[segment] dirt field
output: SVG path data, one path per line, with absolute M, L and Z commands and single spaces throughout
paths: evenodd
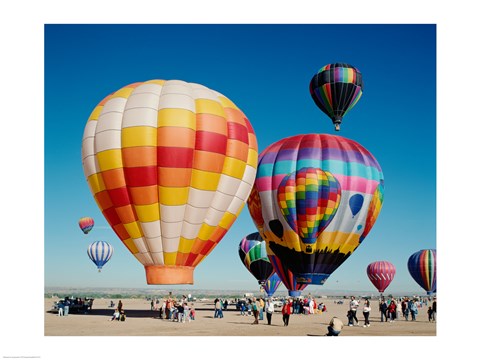
M 253 316 L 243 316 L 231 305 L 224 313 L 224 318 L 214 318 L 213 301 L 195 302 L 196 317 L 194 321 L 183 323 L 174 322 L 159 318 L 159 313 L 150 310 L 150 304 L 147 300 L 131 299 L 122 300 L 127 317 L 126 322 L 110 321 L 114 310 L 107 307 L 111 299 L 96 299 L 90 314 L 71 314 L 65 317 L 60 317 L 53 313 L 48 312 L 52 307 L 53 299 L 45 299 L 45 336 L 51 336 L 323 336 L 326 332 L 327 326 L 332 316 L 338 316 L 346 325 L 347 321 L 346 315 L 348 308 L 348 302 L 340 305 L 329 299 L 321 299 L 327 305 L 327 312 L 308 315 L 291 314 L 289 327 L 283 326 L 282 317 L 279 307 L 272 317 L 272 326 L 267 324 L 266 317 L 257 325 L 252 325 Z M 427 310 L 425 306 L 419 309 L 419 313 L 415 322 L 401 319 L 392 323 L 388 322 L 380 322 L 380 315 L 378 311 L 378 302 L 372 301 L 371 326 L 366 328 L 362 326 L 344 327 L 340 336 L 436 336 L 436 323 L 428 323 Z M 361 310 L 356 313 L 361 325 L 363 325 L 363 316 Z

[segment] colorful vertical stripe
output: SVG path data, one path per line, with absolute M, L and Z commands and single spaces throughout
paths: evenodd
M 313 77 L 310 83 L 310 93 L 315 103 L 325 114 L 331 118 L 334 123 L 341 123 L 343 118 L 356 104 L 362 95 L 363 91 L 363 82 L 361 73 L 358 69 L 348 64 L 342 63 L 329 64 L 321 68 Z
M 427 249 L 425 250 L 421 250 L 413 254 L 409 257 L 407 265 L 410 273 L 412 277 L 427 293 L 429 295 L 436 292 L 436 249 Z
M 278 288 L 281 283 L 281 282 L 280 278 L 276 272 L 274 272 L 267 280 L 263 286 L 264 289 L 268 297 L 274 296 L 273 295 Z
M 279 257 L 270 252 L 268 255 L 270 261 L 274 268 L 275 272 L 288 291 L 290 296 L 300 296 L 302 291 L 309 285 L 303 284 L 297 283 L 295 275 L 289 270 L 285 266 L 281 261 Z

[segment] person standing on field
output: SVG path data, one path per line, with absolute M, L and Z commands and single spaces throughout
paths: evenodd
M 271 299 L 267 299 L 266 306 L 266 313 L 268 325 L 271 325 L 272 316 L 274 312 L 274 305 L 272 300 Z
M 357 310 L 357 309 L 359 305 L 358 301 L 356 300 L 354 296 L 352 296 L 351 299 L 349 306 L 350 306 L 350 315 L 352 319 L 352 324 L 349 324 L 349 326 L 354 326 L 356 321 L 356 325 L 360 324 L 356 316 Z

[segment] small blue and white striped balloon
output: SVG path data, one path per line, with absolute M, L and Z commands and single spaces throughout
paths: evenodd
M 114 250 L 112 246 L 108 243 L 104 241 L 96 241 L 88 246 L 87 253 L 89 257 L 96 265 L 100 273 L 103 266 L 108 262 L 112 255 Z

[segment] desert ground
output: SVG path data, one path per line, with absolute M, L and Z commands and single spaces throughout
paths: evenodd
M 213 300 L 195 301 L 196 319 L 185 323 L 174 322 L 159 318 L 159 312 L 150 310 L 150 301 L 142 299 L 122 299 L 123 307 L 127 317 L 125 322 L 110 321 L 114 310 L 108 307 L 111 299 L 95 299 L 91 312 L 87 314 L 70 314 L 62 317 L 50 311 L 55 300 L 47 297 L 44 301 L 44 336 L 51 336 L 322 336 L 326 334 L 328 324 L 333 316 L 339 317 L 347 325 L 348 300 L 341 304 L 336 304 L 333 299 L 316 299 L 317 303 L 322 302 L 328 307 L 326 312 L 307 315 L 297 314 L 291 315 L 288 327 L 283 326 L 281 308 L 276 308 L 272 318 L 272 324 L 268 326 L 266 318 L 257 325 L 252 325 L 253 316 L 243 316 L 235 309 L 235 305 L 229 305 L 222 318 L 214 318 L 214 311 Z M 406 321 L 402 318 L 392 322 L 380 322 L 380 314 L 378 310 L 378 301 L 372 299 L 370 320 L 371 326 L 366 328 L 362 327 L 364 319 L 361 310 L 357 311 L 357 317 L 360 322 L 359 326 L 345 326 L 339 336 L 437 336 L 436 323 L 428 321 L 427 307 L 423 306 L 419 310 L 416 321 Z

